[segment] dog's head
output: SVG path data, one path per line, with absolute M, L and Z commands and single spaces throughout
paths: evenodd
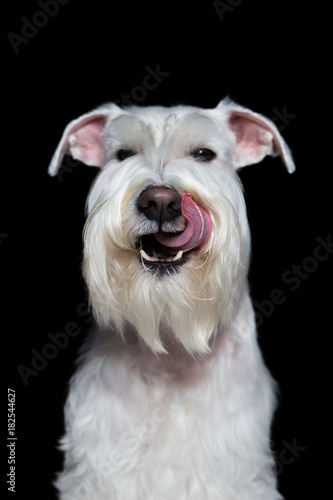
M 91 303 L 97 320 L 102 326 L 112 326 L 122 333 L 129 323 L 153 351 L 162 353 L 165 349 L 161 338 L 172 334 L 190 352 L 205 352 L 208 348 L 208 341 L 220 324 L 227 325 L 235 315 L 246 289 L 246 279 L 250 249 L 250 238 L 242 189 L 236 172 L 238 168 L 261 161 L 266 155 L 281 156 L 289 172 L 295 170 L 291 154 L 275 126 L 270 120 L 237 105 L 226 99 L 214 109 L 206 110 L 189 106 L 133 108 L 122 109 L 113 104 L 103 106 L 79 118 L 68 125 L 49 167 L 49 174 L 56 175 L 66 152 L 86 164 L 102 167 L 87 199 L 87 220 L 84 233 L 84 274 L 89 290 Z

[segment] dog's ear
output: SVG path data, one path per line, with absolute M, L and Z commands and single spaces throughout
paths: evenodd
M 104 141 L 103 132 L 109 118 L 115 116 L 122 111 L 117 105 L 111 103 L 100 107 L 93 111 L 83 115 L 77 119 L 70 122 L 65 129 L 62 137 L 49 166 L 48 172 L 51 176 L 55 176 L 60 168 L 64 155 L 69 154 L 75 159 L 81 161 L 87 165 L 92 166 L 102 167 L 105 158 Z
M 234 159 L 235 168 L 239 168 L 259 162 L 267 155 L 276 156 L 280 155 L 289 173 L 294 172 L 295 167 L 291 153 L 287 145 L 283 139 L 274 123 L 270 120 L 261 115 L 240 106 L 228 100 L 222 100 L 217 108 L 227 113 L 227 118 L 230 129 L 234 133 L 236 141 L 236 156 Z

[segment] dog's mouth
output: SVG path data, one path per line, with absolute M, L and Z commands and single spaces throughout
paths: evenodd
M 174 233 L 160 230 L 156 233 L 147 235 L 141 237 L 138 250 L 139 250 L 140 259 L 145 268 L 158 274 L 164 274 L 180 270 L 181 266 L 188 260 L 189 256 L 192 252 L 199 252 L 207 243 L 211 235 L 212 225 L 210 217 L 207 211 L 192 200 L 191 194 L 185 193 L 182 198 L 181 207 L 182 214 L 186 220 L 186 225 L 184 230 Z
M 143 265 L 149 270 L 161 273 L 179 270 L 181 266 L 185 263 L 192 250 L 185 252 L 184 250 L 178 249 L 174 250 L 162 244 L 156 239 L 155 235 L 146 235 L 141 238 L 139 250 L 140 258 Z

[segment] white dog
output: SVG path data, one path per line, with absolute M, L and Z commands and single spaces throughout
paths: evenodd
M 261 161 L 267 155 L 280 155 L 290 173 L 295 167 L 289 150 L 272 121 L 224 99 L 215 109 L 203 109 L 187 106 L 122 108 L 109 103 L 68 124 L 50 165 L 49 173 L 55 176 L 66 153 L 88 165 L 102 167 L 87 200 L 87 219 L 84 231 L 83 271 L 88 287 L 91 305 L 99 327 L 91 335 L 81 354 L 78 369 L 71 382 L 66 408 L 66 434 L 62 441 L 65 458 L 64 470 L 57 480 L 61 500 L 277 500 L 283 497 L 277 492 L 273 455 L 270 449 L 270 426 L 275 404 L 275 384 L 264 364 L 257 344 L 254 314 L 247 286 L 250 246 L 250 237 L 242 189 L 236 169 Z

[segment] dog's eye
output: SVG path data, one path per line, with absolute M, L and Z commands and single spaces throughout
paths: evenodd
M 200 148 L 193 151 L 192 150 L 191 156 L 194 158 L 204 162 L 208 162 L 213 160 L 216 156 L 216 153 L 211 150 L 207 148 Z
M 135 155 L 136 154 L 133 150 L 129 149 L 119 149 L 116 154 L 116 157 L 119 161 L 123 161 L 130 157 Z

